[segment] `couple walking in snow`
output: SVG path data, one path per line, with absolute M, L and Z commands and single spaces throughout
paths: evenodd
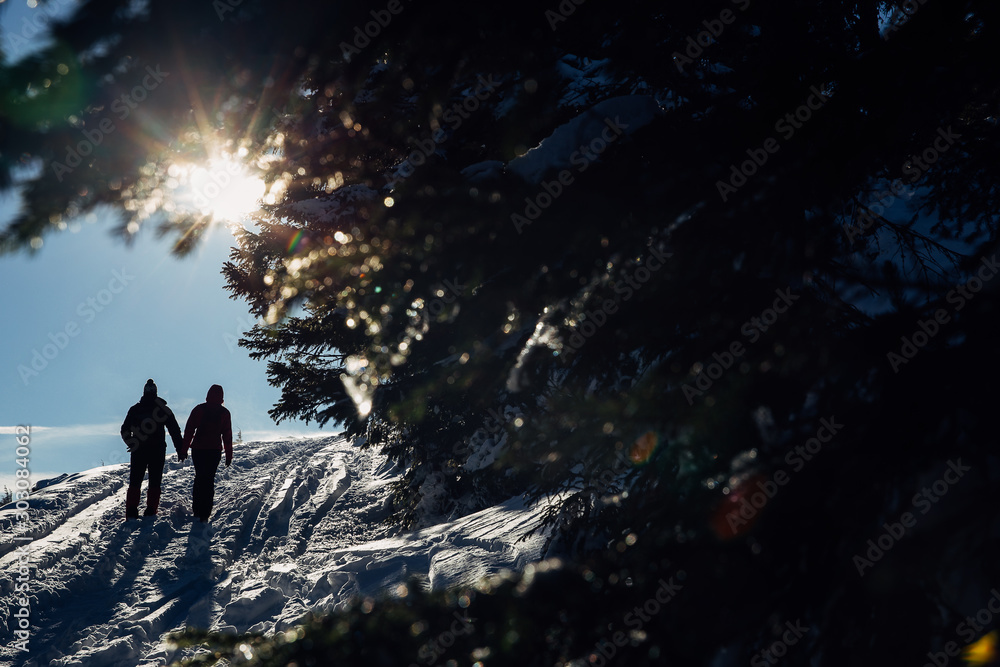
M 190 448 L 195 470 L 192 512 L 203 523 L 208 521 L 213 505 L 215 475 L 224 451 L 227 468 L 231 464 L 233 457 L 231 414 L 223 405 L 223 387 L 213 384 L 208 391 L 205 402 L 195 407 L 188 418 L 182 440 L 178 423 L 165 401 L 157 396 L 157 387 L 151 378 L 145 385 L 141 400 L 130 408 L 121 427 L 121 435 L 131 455 L 129 483 L 126 499 L 126 519 L 138 518 L 141 484 L 148 469 L 149 477 L 145 516 L 156 516 L 160 498 L 163 470 L 166 454 L 165 430 L 169 432 L 176 450 L 178 461 L 184 462 Z

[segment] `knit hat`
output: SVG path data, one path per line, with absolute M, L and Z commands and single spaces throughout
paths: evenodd
M 157 387 L 152 379 L 148 379 L 144 387 L 143 392 L 144 396 L 150 395 L 155 397 L 157 394 Z

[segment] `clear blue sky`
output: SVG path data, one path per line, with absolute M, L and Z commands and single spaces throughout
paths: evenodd
M 146 228 L 131 249 L 110 235 L 108 219 L 80 223 L 78 230 L 49 235 L 36 256 L 20 255 L 0 258 L 0 284 L 5 285 L 0 303 L 6 321 L 0 351 L 0 404 L 2 412 L 0 440 L 10 445 L 0 449 L 0 483 L 8 483 L 14 467 L 13 425 L 30 423 L 34 429 L 31 460 L 34 477 L 81 470 L 128 459 L 117 431 L 128 407 L 139 399 L 146 379 L 152 377 L 183 427 L 191 408 L 203 401 L 210 384 L 222 384 L 235 427 L 242 428 L 244 439 L 315 433 L 315 426 L 285 422 L 276 427 L 266 413 L 280 394 L 266 383 L 266 363 L 251 360 L 235 341 L 253 324 L 244 302 L 228 299 L 220 269 L 235 239 L 221 226 L 188 259 L 176 259 L 169 255 L 169 245 Z

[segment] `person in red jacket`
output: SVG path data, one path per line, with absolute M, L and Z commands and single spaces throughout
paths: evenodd
M 230 412 L 223 405 L 223 388 L 215 383 L 208 391 L 205 403 L 197 405 L 190 414 L 185 427 L 183 442 L 177 453 L 180 461 L 185 459 L 190 448 L 195 471 L 192 512 L 202 523 L 207 522 L 213 507 L 215 475 L 224 449 L 226 466 L 230 467 L 233 457 L 233 444 Z

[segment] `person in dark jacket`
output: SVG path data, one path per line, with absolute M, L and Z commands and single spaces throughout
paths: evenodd
M 223 406 L 223 388 L 217 384 L 211 386 L 207 394 L 206 401 L 193 409 L 187 421 L 184 433 L 183 443 L 178 453 L 179 460 L 184 460 L 190 447 L 195 470 L 192 512 L 202 523 L 207 522 L 212 510 L 214 498 L 214 480 L 224 450 L 226 466 L 230 466 L 233 458 L 233 443 L 230 411 Z
M 126 496 L 126 519 L 138 518 L 138 511 L 142 482 L 148 469 L 148 483 L 145 516 L 156 516 L 160 498 L 166 448 L 165 428 L 169 432 L 175 448 L 179 449 L 181 444 L 181 434 L 176 418 L 163 399 L 157 396 L 157 388 L 153 380 L 149 379 L 144 386 L 142 398 L 129 409 L 120 430 L 122 438 L 130 453 L 130 467 L 129 484 Z

